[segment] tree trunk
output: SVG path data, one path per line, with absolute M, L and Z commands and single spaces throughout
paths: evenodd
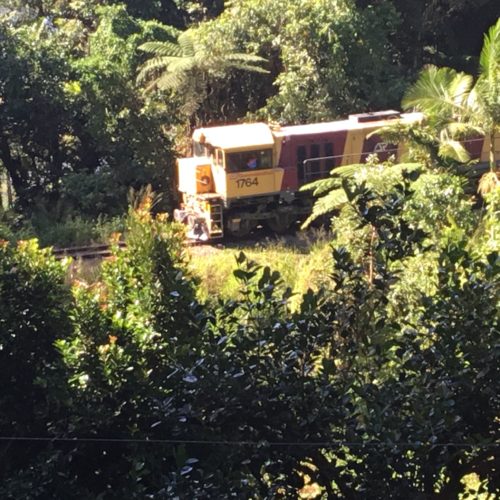
M 494 131 L 490 131 L 489 136 L 490 143 L 489 146 L 489 157 L 490 171 L 493 172 L 496 170 L 495 151 L 495 135 Z
M 20 159 L 13 157 L 11 151 L 9 143 L 6 137 L 0 135 L 0 158 L 7 172 L 8 178 L 8 193 L 9 203 L 12 207 L 13 197 L 12 189 L 20 198 L 21 203 L 23 202 L 22 193 L 26 190 L 27 186 L 26 178 L 23 174 L 24 168 Z
M 7 197 L 7 209 L 11 209 L 13 206 L 13 197 L 14 199 L 13 193 L 11 177 L 6 169 L 6 177 Z

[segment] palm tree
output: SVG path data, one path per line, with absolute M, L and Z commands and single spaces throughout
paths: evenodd
M 400 124 L 388 126 L 373 132 L 380 135 L 390 143 L 409 142 L 429 155 L 432 163 L 440 166 L 442 158 L 451 158 L 460 162 L 466 162 L 470 157 L 458 139 L 475 134 L 484 136 L 489 142 L 489 156 L 490 172 L 481 178 L 479 189 L 484 194 L 500 184 L 500 180 L 496 168 L 494 144 L 495 134 L 500 133 L 500 18 L 486 35 L 480 58 L 480 74 L 475 83 L 473 77 L 450 68 L 426 67 L 415 84 L 407 92 L 401 105 L 405 110 L 415 109 L 423 112 L 428 122 L 422 126 Z M 311 190 L 316 199 L 311 215 L 302 226 L 306 226 L 312 221 L 339 208 L 347 202 L 344 181 L 352 178 L 363 167 L 367 169 L 367 165 L 349 165 L 332 170 L 330 178 L 317 181 L 303 187 L 304 190 Z M 381 182 L 387 182 L 384 173 L 411 171 L 420 168 L 419 156 L 418 152 L 413 159 L 418 162 L 392 165 L 380 172 Z
M 484 136 L 489 142 L 489 163 L 492 174 L 496 169 L 494 143 L 495 134 L 500 132 L 500 17 L 497 23 L 486 33 L 480 57 L 480 69 L 478 78 L 474 81 L 474 77 L 450 68 L 439 68 L 430 65 L 424 69 L 416 83 L 408 90 L 402 102 L 402 107 L 407 110 L 414 109 L 421 111 L 425 114 L 429 122 L 439 133 L 440 152 L 442 156 L 450 156 L 461 161 L 468 155 L 457 139 L 475 134 Z
M 237 69 L 254 72 L 267 73 L 265 69 L 260 66 L 266 60 L 256 55 L 236 52 L 231 52 L 229 45 L 211 46 L 205 42 L 196 31 L 188 29 L 178 35 L 176 42 L 166 41 L 156 41 L 144 43 L 139 49 L 153 56 L 143 64 L 139 71 L 137 79 L 139 83 L 146 83 L 146 90 L 171 90 L 181 95 L 184 101 L 184 111 L 189 115 L 194 113 L 207 94 L 207 89 L 211 83 L 226 76 L 230 69 Z

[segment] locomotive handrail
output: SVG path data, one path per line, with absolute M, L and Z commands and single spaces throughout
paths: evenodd
M 390 149 L 386 149 L 382 151 L 374 152 L 369 152 L 353 153 L 329 156 L 318 157 L 312 158 L 308 158 L 303 161 L 303 165 L 305 166 L 307 162 L 308 163 L 312 163 L 311 162 L 324 160 L 342 158 L 352 156 L 359 156 L 373 154 L 392 152 L 397 152 L 398 148 L 392 148 Z
M 371 152 L 351 153 L 344 155 L 338 155 L 309 158 L 305 159 L 302 163 L 304 171 L 303 174 L 303 180 L 307 182 L 314 180 L 318 180 L 322 178 L 326 178 L 329 174 L 331 169 L 329 168 L 319 168 L 319 171 L 313 173 L 310 169 L 310 164 L 324 160 L 331 160 L 353 156 L 360 156 L 372 154 L 385 153 L 397 152 L 398 148 L 393 148 L 389 149 L 385 149 L 377 152 Z
M 345 154 L 336 155 L 330 156 L 326 156 L 310 158 L 303 160 L 304 167 L 308 163 L 324 160 L 341 158 L 353 156 L 359 156 L 371 154 L 397 152 L 399 148 L 391 148 L 389 149 L 385 149 L 380 151 L 366 152 L 360 152 Z M 461 143 L 462 142 L 466 142 L 468 143 L 473 142 L 484 141 L 484 137 L 480 137 L 473 139 L 462 139 Z

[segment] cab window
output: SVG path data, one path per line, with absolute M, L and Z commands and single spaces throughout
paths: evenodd
M 228 172 L 233 172 L 250 171 L 260 169 L 268 169 L 272 168 L 272 149 L 266 149 L 262 150 L 258 150 L 230 153 L 226 153 L 226 167 Z
M 224 163 L 223 158 L 223 151 L 219 149 L 216 149 L 215 152 L 215 156 L 214 161 L 215 159 L 215 164 L 222 167 Z
M 204 145 L 198 142 L 193 140 L 193 156 L 197 157 L 201 157 L 206 155 L 206 149 Z

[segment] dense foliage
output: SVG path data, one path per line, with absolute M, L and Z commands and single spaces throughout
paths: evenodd
M 122 213 L 125 207 L 128 188 L 151 183 L 167 193 L 168 175 L 165 167 L 171 154 L 169 139 L 160 131 L 165 118 L 165 108 L 140 97 L 134 86 L 137 46 L 155 32 L 156 24 L 133 20 L 122 7 L 109 7 L 96 10 L 96 28 L 90 33 L 85 33 L 83 21 L 62 18 L 16 29 L 3 25 L 0 37 L 3 70 L 0 84 L 2 96 L 1 115 L 1 159 L 11 178 L 20 208 L 26 213 L 31 213 L 39 202 L 54 212 L 92 216 Z
M 4 463 L 0 491 L 3 498 L 64 498 L 69 488 L 80 498 L 230 498 L 331 497 L 348 498 L 419 496 L 449 498 L 465 491 L 464 477 L 474 473 L 476 490 L 498 492 L 499 332 L 498 301 L 498 196 L 491 198 L 483 216 L 472 213 L 458 182 L 452 195 L 436 199 L 439 182 L 418 182 L 404 174 L 388 189 L 370 189 L 365 179 L 344 184 L 350 215 L 337 218 L 355 224 L 338 230 L 331 281 L 322 291 L 306 293 L 293 313 L 289 308 L 291 294 L 277 273 L 238 256 L 235 276 L 240 283 L 239 295 L 230 300 L 201 303 L 196 300 L 196 282 L 189 276 L 180 233 L 161 216 L 151 217 L 148 198 L 128 217 L 128 248 L 115 247 L 114 256 L 103 265 L 102 280 L 92 285 L 77 281 L 71 288 L 64 284 L 64 267 L 34 243 L 2 244 L 0 286 L 2 379 L 6 388 L 0 399 L 2 434 L 1 455 Z M 457 209 L 466 227 L 456 229 L 450 216 L 447 221 L 422 214 L 419 206 L 434 201 L 436 212 Z M 429 262 L 432 285 L 426 288 L 413 273 L 425 266 L 408 262 Z M 352 231 L 368 235 L 369 246 Z M 470 229 L 479 235 L 471 241 Z

